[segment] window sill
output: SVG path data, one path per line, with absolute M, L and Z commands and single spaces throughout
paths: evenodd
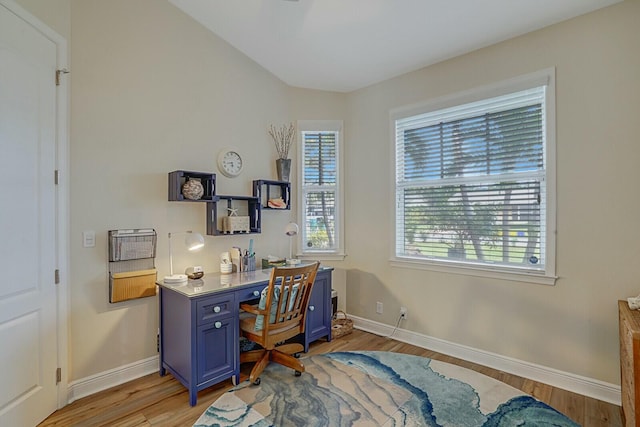
M 531 272 L 519 272 L 509 271 L 487 268 L 481 268 L 473 266 L 451 265 L 447 265 L 443 263 L 428 261 L 393 258 L 389 262 L 392 267 L 434 271 L 447 273 L 488 278 L 547 285 L 554 286 L 558 276 L 550 276 L 543 273 Z

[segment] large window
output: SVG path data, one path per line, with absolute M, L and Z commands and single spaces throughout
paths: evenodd
M 300 205 L 301 229 L 299 242 L 300 246 L 299 252 L 303 255 L 312 255 L 317 257 L 324 255 L 343 255 L 342 212 L 342 192 L 340 171 L 341 133 L 342 126 L 341 122 L 309 121 L 300 121 L 298 125 L 301 141 L 300 174 Z
M 428 264 L 449 268 L 480 269 L 499 272 L 517 273 L 554 278 L 554 246 L 553 183 L 550 158 L 554 154 L 549 112 L 553 110 L 552 73 L 546 72 L 543 77 L 520 80 L 517 91 L 512 84 L 473 93 L 476 99 L 466 103 L 471 94 L 449 99 L 446 108 L 439 105 L 426 106 L 421 113 L 398 114 L 394 117 L 395 133 L 395 259 Z M 486 92 L 495 96 L 485 97 Z

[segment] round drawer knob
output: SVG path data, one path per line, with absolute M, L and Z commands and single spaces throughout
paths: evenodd
M 309 311 L 314 311 L 315 309 L 316 308 L 312 305 L 309 306 Z
M 214 325 L 216 329 L 217 329 L 221 328 L 222 324 L 221 322 L 217 321 Z
M 214 313 L 219 313 L 221 310 L 222 309 L 218 306 L 215 306 L 213 309 Z
M 256 297 L 260 296 L 260 292 L 256 290 L 254 292 L 253 290 L 253 295 Z

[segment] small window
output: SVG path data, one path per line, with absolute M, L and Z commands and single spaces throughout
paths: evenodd
M 482 97 L 482 91 L 475 92 L 476 101 L 463 102 L 471 96 L 449 99 L 449 105 L 443 108 L 426 108 L 417 114 L 397 114 L 393 119 L 395 127 L 395 259 L 454 268 L 481 269 L 546 276 L 553 276 L 555 245 L 553 238 L 555 223 L 553 208 L 554 171 L 549 168 L 555 162 L 549 161 L 555 152 L 550 123 L 553 98 L 549 86 L 553 76 L 548 74 L 541 84 L 539 77 L 527 89 L 512 91 L 503 88 L 500 96 Z M 496 94 L 495 86 L 490 93 Z
M 299 242 L 300 246 L 299 252 L 303 255 L 312 255 L 317 257 L 324 255 L 342 255 L 344 251 L 342 227 L 342 198 L 340 154 L 342 122 L 308 121 L 298 122 L 301 143 L 300 176 L 300 207 L 301 229 Z

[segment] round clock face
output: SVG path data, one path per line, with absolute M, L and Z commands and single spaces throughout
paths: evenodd
M 220 152 L 218 159 L 218 167 L 222 174 L 228 177 L 234 177 L 238 176 L 241 172 L 243 167 L 243 162 L 242 158 L 238 152 L 232 149 L 225 149 Z

